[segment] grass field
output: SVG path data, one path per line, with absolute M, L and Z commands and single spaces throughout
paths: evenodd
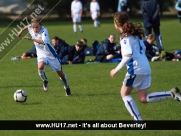
M 10 61 L 11 57 L 17 56 L 30 49 L 33 43 L 29 41 L 23 40 L 10 52 L 5 57 L 0 63 L 0 93 L 1 97 L 0 101 L 1 105 L 0 112 L 0 120 L 132 120 L 121 99 L 119 92 L 124 77 L 126 72 L 126 68 L 121 71 L 114 79 L 110 79 L 109 74 L 110 70 L 116 67 L 117 63 L 69 65 L 63 65 L 63 70 L 67 75 L 72 92 L 72 97 L 65 97 L 65 93 L 56 73 L 53 73 L 47 66 L 46 71 L 49 81 L 49 91 L 45 93 L 42 89 L 42 82 L 39 77 L 37 71 L 37 65 L 34 58 L 30 60 Z M 102 24 L 100 28 L 94 29 L 92 21 L 83 21 L 84 33 L 80 33 L 74 34 L 72 28 L 72 21 L 62 22 L 46 22 L 42 24 L 49 30 L 50 38 L 56 35 L 62 38 L 68 43 L 72 45 L 79 39 L 83 37 L 88 38 L 88 45 L 91 46 L 91 42 L 96 39 L 100 42 L 105 39 L 108 35 L 112 33 L 116 34 L 118 43 L 118 33 L 114 28 L 112 20 L 101 20 Z M 34 131 L 20 131 L 10 130 L 8 131 L 0 131 L 0 136 L 25 136 L 23 135 L 30 136 L 34 135 L 41 136 L 55 136 L 59 135 L 66 136 L 117 136 L 124 135 L 126 136 L 135 135 L 139 136 L 144 135 L 150 136 L 154 135 L 158 136 L 163 135 L 167 136 L 180 135 L 181 131 L 170 131 L 166 130 L 162 131 L 90 131 L 83 130 L 79 131 L 57 131 Z M 152 83 L 149 92 L 161 91 L 165 91 L 169 90 L 175 86 L 181 88 L 181 77 L 180 73 L 181 62 L 176 62 L 167 61 L 163 62 L 150 62 L 152 70 Z M 180 103 L 171 99 L 156 103 L 143 104 L 138 101 L 135 91 L 133 91 L 132 95 L 137 104 L 143 119 L 146 120 L 181 120 L 180 111 Z M 161 20 L 161 32 L 164 46 L 166 51 L 172 51 L 176 49 L 181 49 L 181 41 L 180 37 L 181 33 L 181 27 L 177 18 L 169 18 Z M 24 103 L 16 103 L 13 99 L 13 95 L 16 90 L 20 88 L 26 90 L 28 94 L 28 100 Z M 132 19 L 132 21 L 142 22 L 142 19 Z M 94 56 L 88 56 L 86 60 L 94 58 Z M 0 28 L 1 31 L 4 26 Z

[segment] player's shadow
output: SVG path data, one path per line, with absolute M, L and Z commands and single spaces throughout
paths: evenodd
M 27 102 L 23 103 L 23 105 L 39 105 L 43 103 L 41 102 Z
M 91 97 L 98 96 L 109 96 L 107 95 L 111 96 L 120 95 L 119 91 L 116 92 L 116 93 L 112 91 L 113 92 L 103 93 L 98 93 L 100 92 L 94 93 L 77 93 L 73 95 L 78 96 L 87 96 Z M 135 94 L 137 93 L 133 91 L 131 94 Z
M 16 86 L 10 85 L 12 86 L 7 85 L 9 86 L 0 86 L 0 88 L 14 88 L 12 87 L 18 88 L 31 87 L 40 87 L 40 85 L 34 86 L 30 85 L 32 86 L 27 85 L 21 86 L 23 85 L 19 86 L 15 85 Z

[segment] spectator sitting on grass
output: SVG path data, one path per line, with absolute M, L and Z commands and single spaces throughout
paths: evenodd
M 105 60 L 109 60 L 117 58 L 121 58 L 122 57 L 120 52 L 116 51 L 115 46 L 116 48 L 115 43 L 115 36 L 114 34 L 110 34 L 108 38 L 104 40 L 100 46 L 99 47 L 96 54 L 95 61 L 103 62 Z
M 35 45 L 33 45 L 31 49 L 28 51 L 23 53 L 22 56 L 17 56 L 10 59 L 12 60 L 17 60 L 24 59 L 28 59 L 37 57 Z
M 68 52 L 69 52 L 68 55 L 65 56 L 64 60 L 66 63 L 67 64 L 83 64 L 85 59 L 84 49 L 83 51 L 83 49 L 84 45 L 82 41 L 78 40 L 76 44 L 74 46 L 70 46 Z
M 155 36 L 153 34 L 149 34 L 146 40 L 143 40 L 144 43 L 146 47 L 146 55 L 149 60 L 154 61 L 158 61 L 162 60 L 163 61 L 167 60 L 178 61 L 181 59 L 181 51 L 179 50 L 175 50 L 173 53 L 164 51 L 163 49 L 159 55 L 159 48 L 152 43 L 155 41 Z
M 159 56 L 155 57 L 152 58 L 152 61 L 161 61 L 159 60 L 164 61 L 168 60 L 166 61 L 172 60 L 173 61 L 177 61 L 181 60 L 181 50 L 176 50 L 172 53 L 173 52 L 168 52 L 162 51 Z
M 83 47 L 84 52 L 85 56 L 92 56 L 93 54 L 93 48 L 88 46 L 87 43 L 87 39 L 85 38 L 83 38 L 79 41 L 82 41 L 84 46 Z
M 146 55 L 149 60 L 150 60 L 154 57 L 159 55 L 159 49 L 155 44 L 154 46 L 155 36 L 153 34 L 149 34 L 146 40 L 145 38 L 143 41 L 144 45 L 145 43 L 146 49 Z
M 65 57 L 70 53 L 68 51 L 70 46 L 63 40 L 56 36 L 52 38 L 52 43 L 57 53 L 62 61 L 61 64 L 62 64 L 66 63 L 62 60 L 64 60 L 64 56 Z

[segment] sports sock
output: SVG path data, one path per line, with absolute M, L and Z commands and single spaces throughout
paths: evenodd
M 39 75 L 42 80 L 44 81 L 48 81 L 48 79 L 47 78 L 44 70 L 38 70 Z
M 94 27 L 97 27 L 97 21 L 94 21 Z
M 75 32 L 77 32 L 77 27 L 75 23 L 73 26 L 74 33 Z
M 156 35 L 156 42 L 158 47 L 160 51 L 164 49 L 162 42 L 162 40 L 161 33 L 160 35 Z
M 83 29 L 82 25 L 79 25 L 80 32 L 81 31 L 83 31 Z
M 125 106 L 131 115 L 132 117 L 133 115 L 134 120 L 142 120 L 141 116 L 139 112 L 136 104 L 131 95 L 127 95 L 129 96 L 126 96 L 122 98 L 124 102 Z
M 171 92 L 172 91 L 169 91 L 165 92 L 157 92 L 151 93 L 147 95 L 147 102 L 156 102 L 164 100 L 168 98 L 173 98 L 173 96 Z
M 62 84 L 65 88 L 68 88 L 69 86 L 68 81 L 65 73 L 63 78 L 60 77 L 60 80 Z

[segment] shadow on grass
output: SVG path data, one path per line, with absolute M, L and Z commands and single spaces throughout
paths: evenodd
M 21 88 L 19 89 L 26 87 L 42 87 L 39 85 L 35 86 L 25 85 L 24 86 L 20 85 L 21 86 L 13 85 L 15 86 L 11 85 L 12 86 L 7 85 L 9 86 L 0 86 L 0 88 L 12 88 L 16 87 L 17 88 Z
M 39 105 L 43 103 L 41 102 L 23 102 L 25 103 L 21 103 L 19 104 L 26 105 Z
M 116 92 L 112 92 L 106 93 L 108 92 L 104 93 L 76 93 L 71 95 L 74 96 L 91 96 L 89 97 L 93 96 L 91 97 L 98 96 L 109 96 L 120 95 L 120 92 L 118 91 Z M 132 90 L 131 94 L 137 94 L 137 92 L 133 91 Z

